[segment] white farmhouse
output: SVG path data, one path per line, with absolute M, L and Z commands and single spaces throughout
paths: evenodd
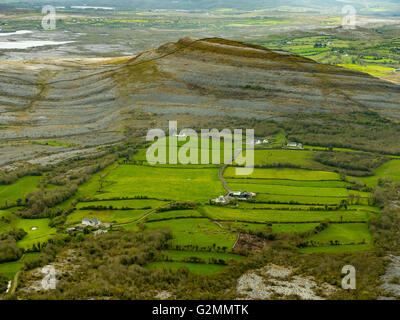
M 91 226 L 96 227 L 94 226 L 99 226 L 101 225 L 101 221 L 97 219 L 83 218 L 82 223 L 82 225 Z

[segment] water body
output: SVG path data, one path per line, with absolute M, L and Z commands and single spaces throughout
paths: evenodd
M 34 47 L 49 46 L 62 45 L 70 43 L 72 43 L 75 41 L 39 41 L 29 40 L 27 41 L 16 41 L 0 42 L 0 50 L 3 49 L 19 49 L 21 50 L 30 48 Z
M 33 31 L 27 30 L 20 30 L 15 32 L 1 33 L 0 31 L 0 37 L 3 36 L 21 35 L 25 34 L 29 34 L 33 33 Z
M 71 9 L 92 9 L 99 10 L 97 9 L 104 10 L 113 10 L 116 8 L 112 7 L 103 7 L 87 6 L 71 6 Z

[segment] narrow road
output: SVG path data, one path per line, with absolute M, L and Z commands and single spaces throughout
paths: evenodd
M 135 220 L 127 222 L 116 224 L 112 226 L 121 226 L 133 223 L 138 222 L 142 220 L 151 214 L 155 212 L 159 209 L 167 207 L 175 204 L 175 202 L 171 202 L 163 206 L 155 208 L 148 212 L 146 214 L 139 218 Z
M 218 178 L 222 184 L 224 189 L 226 190 L 227 194 L 227 195 L 232 192 L 232 191 L 227 184 L 225 179 L 224 179 L 223 175 L 225 171 L 228 166 L 228 164 L 226 164 L 222 166 L 218 174 Z
M 20 269 L 15 275 L 13 280 L 12 283 L 11 287 L 8 294 L 8 295 L 13 296 L 16 290 L 19 276 L 20 272 Z
M 223 176 L 226 169 L 229 165 L 233 163 L 233 162 L 236 158 L 236 157 L 243 151 L 239 150 L 234 155 L 232 160 L 228 164 L 224 164 L 220 169 L 219 173 L 218 174 L 218 178 L 221 182 L 223 186 L 227 193 L 227 195 L 232 192 L 232 191 L 227 184 L 227 183 Z
M 238 233 L 237 236 L 237 238 L 233 246 L 233 248 L 235 248 L 240 238 L 240 233 Z

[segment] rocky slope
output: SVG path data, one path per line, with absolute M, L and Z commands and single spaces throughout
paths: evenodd
M 16 62 L 0 61 L 0 140 L 3 145 L 0 151 L 3 162 L 7 162 L 6 154 L 1 151 L 10 149 L 10 141 L 22 160 L 28 141 L 41 138 L 73 142 L 82 147 L 88 147 L 122 140 L 127 124 L 132 129 L 145 129 L 151 125 L 153 119 L 161 117 L 176 119 L 176 114 L 189 115 L 192 119 L 206 119 L 223 117 L 269 119 L 284 119 L 288 114 L 322 112 L 347 112 L 355 110 L 373 110 L 387 117 L 400 119 L 400 86 L 357 72 L 333 66 L 322 65 L 303 57 L 282 52 L 275 52 L 262 47 L 220 39 L 192 39 L 186 38 L 174 43 L 166 44 L 157 49 L 147 51 L 135 57 L 125 57 L 117 59 L 84 59 Z M 27 158 L 31 158 L 35 153 L 30 146 Z M 50 145 L 45 153 L 53 152 Z

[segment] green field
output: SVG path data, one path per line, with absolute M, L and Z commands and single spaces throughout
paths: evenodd
M 286 204 L 293 204 L 291 203 L 297 204 L 320 205 L 339 205 L 342 200 L 346 200 L 348 198 L 331 197 L 309 196 L 303 196 L 281 195 L 258 194 L 256 198 L 257 201 Z
M 107 200 L 103 201 L 99 200 L 100 201 L 81 202 L 76 205 L 76 208 L 79 209 L 87 207 L 112 207 L 112 209 L 119 209 L 126 208 L 139 209 L 148 208 L 152 209 L 160 207 L 168 203 L 169 202 L 151 199 L 131 199 L 129 200 Z
M 305 150 L 293 150 L 275 149 L 271 149 L 259 150 L 254 150 L 255 162 L 255 166 L 260 166 L 289 165 L 294 165 L 303 168 L 307 169 L 320 170 L 324 168 L 323 165 L 313 160 L 313 156 L 314 152 Z
M 40 254 L 38 253 L 28 253 L 23 256 L 23 258 L 18 261 L 9 262 L 0 264 L 0 274 L 1 274 L 5 276 L 10 280 L 12 280 L 14 276 L 23 266 L 25 261 L 27 261 L 36 257 Z
M 231 249 L 236 239 L 236 235 L 223 230 L 214 223 L 205 218 L 201 219 L 192 219 L 184 219 L 174 220 L 171 224 L 171 221 L 150 222 L 146 223 L 147 228 L 152 229 L 163 228 L 167 228 L 171 229 L 173 236 L 172 245 L 187 246 L 189 245 L 207 248 L 211 247 L 214 245 L 227 248 L 226 250 Z
M 362 222 L 367 220 L 371 214 L 365 211 L 295 211 L 273 210 L 269 210 L 233 209 L 220 207 L 206 206 L 203 208 L 210 219 L 219 220 L 259 222 L 322 222 L 329 219 L 331 221 L 337 222 L 344 221 L 358 221 Z
M 301 210 L 320 209 L 322 210 L 326 207 L 322 205 L 307 205 L 285 204 L 272 204 L 264 203 L 250 202 L 240 201 L 242 202 L 238 202 L 238 208 L 249 209 L 273 209 L 294 210 Z
M 37 176 L 27 176 L 17 180 L 17 181 L 12 184 L 8 185 L 0 185 L 0 206 L 7 206 L 16 205 L 18 199 L 21 199 L 21 203 L 23 204 L 25 200 L 25 195 L 32 191 L 34 191 L 42 178 L 43 177 Z
M 317 195 L 323 197 L 338 197 L 343 198 L 348 197 L 349 193 L 348 189 L 342 188 L 333 188 L 305 187 L 289 186 L 273 185 L 251 184 L 243 183 L 230 183 L 229 186 L 232 190 L 245 190 L 250 192 L 254 192 L 258 193 L 276 195 L 283 195 L 306 196 L 313 196 Z
M 286 223 L 282 223 L 280 224 L 272 224 L 271 228 L 273 232 L 278 233 L 298 233 L 307 232 L 315 229 L 320 223 L 292 223 L 294 224 Z M 234 222 L 221 222 L 222 225 L 230 230 L 235 230 L 258 231 L 267 231 L 269 227 L 267 224 L 250 223 Z
M 201 217 L 201 214 L 196 210 L 175 210 L 177 211 L 173 211 L 155 212 L 153 213 L 146 218 L 147 221 L 150 221 L 164 219 L 173 219 L 187 217 L 185 218 L 192 217 Z M 175 222 L 170 222 L 173 223 Z
M 31 248 L 33 244 L 42 243 L 46 241 L 56 234 L 56 229 L 49 226 L 50 219 L 18 219 L 14 225 L 17 228 L 21 228 L 25 230 L 28 234 L 24 236 L 21 240 L 17 242 L 19 247 L 26 249 Z M 37 228 L 34 230 L 32 229 Z
M 367 244 L 371 242 L 371 236 L 367 224 L 362 223 L 360 224 L 332 224 L 326 229 L 319 233 L 308 238 L 307 240 L 311 240 L 320 244 L 330 244 L 330 241 L 338 240 L 340 244 L 359 244 L 363 243 Z
M 276 168 L 258 169 L 256 168 L 249 178 L 266 179 L 288 180 L 309 181 L 337 180 L 340 180 L 339 174 L 333 172 L 323 171 L 315 171 L 299 169 L 283 168 Z M 235 168 L 229 167 L 225 172 L 224 176 L 227 178 L 236 178 L 235 172 Z
M 394 181 L 400 181 L 400 160 L 392 160 L 390 161 L 385 163 L 374 171 L 375 175 L 371 177 L 367 177 L 355 178 L 352 177 L 349 179 L 357 181 L 361 181 L 370 187 L 374 187 L 378 184 L 378 179 L 382 178 L 390 178 Z
M 71 224 L 81 223 L 83 218 L 92 218 L 90 219 L 97 218 L 102 222 L 109 223 L 125 223 L 136 220 L 140 218 L 150 210 L 75 210 L 72 214 L 68 215 L 66 223 Z
M 348 183 L 343 181 L 332 181 L 328 180 L 324 181 L 302 181 L 290 180 L 268 179 L 263 179 L 241 178 L 237 178 L 233 179 L 225 179 L 229 183 L 237 183 L 269 185 L 293 186 L 302 187 L 307 187 L 330 188 L 339 188 L 344 187 L 348 185 Z
M 162 168 L 145 166 L 127 165 L 120 165 L 107 176 L 107 184 L 104 188 L 104 193 L 96 197 L 103 199 L 107 198 L 120 197 L 146 196 L 160 199 L 206 201 L 209 199 L 214 198 L 224 193 L 223 187 L 218 179 L 218 169 L 192 169 L 170 168 Z

